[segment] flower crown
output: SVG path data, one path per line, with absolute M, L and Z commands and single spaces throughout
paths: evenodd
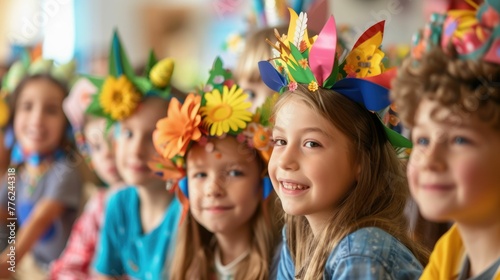
M 276 51 L 276 57 L 270 60 L 274 62 L 274 66 L 268 61 L 259 61 L 259 67 L 263 81 L 270 88 L 281 93 L 287 90 L 292 91 L 297 90 L 297 83 L 306 84 L 311 93 L 317 91 L 319 87 L 335 91 L 362 105 L 368 110 L 376 112 L 386 109 L 391 103 L 389 99 L 390 80 L 395 76 L 395 69 L 386 71 L 382 62 L 384 54 L 380 49 L 383 37 L 384 21 L 379 22 L 368 29 L 361 35 L 349 53 L 341 52 L 337 47 L 337 34 L 335 20 L 331 15 L 318 36 L 308 38 L 307 25 L 307 17 L 306 13 L 297 14 L 290 8 L 290 21 L 288 33 L 281 36 L 276 35 L 278 42 L 273 45 Z M 398 133 L 384 126 L 385 132 L 391 144 L 397 148 L 411 148 L 411 142 Z
M 223 137 L 227 135 L 235 136 L 238 141 L 256 149 L 263 160 L 267 163 L 272 151 L 270 124 L 269 120 L 273 103 L 277 97 L 268 99 L 264 105 L 254 114 L 247 110 L 252 106 L 250 102 L 246 101 L 249 97 L 232 81 L 232 74 L 223 68 L 222 61 L 217 57 L 210 72 L 210 76 L 206 85 L 197 93 L 190 93 L 182 104 L 175 98 L 169 103 L 168 116 L 158 121 L 153 136 L 153 141 L 156 149 L 163 159 L 171 160 L 175 166 L 158 158 L 150 167 L 166 179 L 180 179 L 183 174 L 178 171 L 184 169 L 184 158 L 191 144 L 196 143 L 206 146 L 206 150 L 211 149 L 207 140 L 211 137 Z
M 24 49 L 19 60 L 12 64 L 2 81 L 0 92 L 0 128 L 6 127 L 10 112 L 7 102 L 8 97 L 25 77 L 41 74 L 48 74 L 57 80 L 70 86 L 76 77 L 75 73 L 76 67 L 75 59 L 65 64 L 58 65 L 54 64 L 53 60 L 41 58 L 41 54 L 34 51 L 31 54 L 27 49 Z
M 481 59 L 488 62 L 500 64 L 500 52 L 498 52 L 500 45 L 500 2 L 496 1 L 486 0 L 480 7 L 474 1 L 467 1 L 475 10 L 453 10 L 449 11 L 445 14 L 440 14 L 436 13 L 431 16 L 430 22 L 426 24 L 423 33 L 416 34 L 413 39 L 412 58 L 420 59 L 424 53 L 435 47 L 442 48 L 444 52 L 448 54 L 451 47 L 456 53 L 459 59 L 470 60 L 477 60 Z
M 89 76 L 86 77 L 99 89 L 99 93 L 94 95 L 90 104 L 86 112 L 95 116 L 107 119 L 106 131 L 116 122 L 124 120 L 132 114 L 145 96 L 154 96 L 169 99 L 171 90 L 170 81 L 174 66 L 173 60 L 167 57 L 159 62 L 151 50 L 149 57 L 144 76 L 136 76 L 130 64 L 129 60 L 116 31 L 113 33 L 113 38 L 109 56 L 109 75 L 104 78 Z

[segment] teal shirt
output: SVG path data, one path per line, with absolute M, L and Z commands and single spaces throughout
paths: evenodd
M 165 211 L 164 221 L 156 228 L 145 235 L 142 231 L 139 209 L 139 197 L 136 187 L 130 187 L 119 191 L 110 198 L 106 208 L 105 218 L 96 257 L 95 268 L 99 273 L 110 276 L 126 275 L 133 279 L 164 279 L 167 274 L 164 266 L 170 253 L 174 248 L 176 234 L 182 209 L 180 202 L 175 197 Z

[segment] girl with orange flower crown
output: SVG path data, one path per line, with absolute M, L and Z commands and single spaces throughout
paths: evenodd
M 291 20 L 287 36 L 281 38 L 277 47 L 281 55 L 273 60 L 274 66 L 268 61 L 259 62 L 262 79 L 270 88 L 282 93 L 273 109 L 274 126 L 272 132 L 274 146 L 269 165 L 269 175 L 285 212 L 284 243 L 282 249 L 278 274 L 279 279 L 418 279 L 427 258 L 426 252 L 407 235 L 407 224 L 404 212 L 408 191 L 402 163 L 397 159 L 397 152 L 412 145 L 408 140 L 383 125 L 377 113 L 390 105 L 388 97 L 388 80 L 393 71 L 385 71 L 381 63 L 384 53 L 379 50 L 383 35 L 384 21 L 376 24 L 362 34 L 347 57 L 339 57 L 335 49 L 337 37 L 334 18 L 330 17 L 317 38 L 308 38 L 305 22 Z
M 33 57 L 25 51 L 21 59 L 11 67 L 2 84 L 2 94 L 11 93 L 9 108 L 0 100 L 0 126 L 7 124 L 5 144 L 10 156 L 10 167 L 0 181 L 0 203 L 1 243 L 7 245 L 0 254 L 0 278 L 6 278 L 15 271 L 15 276 L 21 279 L 38 279 L 46 277 L 48 266 L 63 250 L 78 212 L 81 201 L 82 175 L 73 143 L 66 133 L 71 128 L 63 112 L 63 102 L 68 94 L 67 87 L 74 73 L 74 62 L 56 67 L 51 60 Z M 7 117 L 6 108 L 10 109 L 10 113 Z
M 185 207 L 185 214 L 179 229 L 174 259 L 171 268 L 170 279 L 272 279 L 272 264 L 279 239 L 278 223 L 273 208 L 272 187 L 267 175 L 267 163 L 271 149 L 269 124 L 268 120 L 271 104 L 271 99 L 254 116 L 247 110 L 251 105 L 242 89 L 238 88 L 231 79 L 230 73 L 222 68 L 222 62 L 217 58 L 211 71 L 209 80 L 201 95 L 190 94 L 182 105 L 174 99 L 170 103 L 167 117 L 160 120 L 154 133 L 154 142 L 158 151 L 167 160 L 172 160 L 178 168 L 186 171 L 186 176 L 178 183 L 180 196 Z
M 414 147 L 408 165 L 407 173 L 411 192 L 423 216 L 431 221 L 440 222 L 454 221 L 454 225 L 436 243 L 421 279 L 478 279 L 500 280 L 500 171 L 500 93 L 500 1 L 487 0 L 480 6 L 468 0 L 474 10 L 453 10 L 443 14 L 434 14 L 422 33 L 415 36 L 415 47 L 411 57 L 406 60 L 395 81 L 392 94 L 404 123 L 411 128 Z
M 158 62 L 151 53 L 145 76 L 136 76 L 132 70 L 125 52 L 115 32 L 110 53 L 110 75 L 104 79 L 88 77 L 100 91 L 93 96 L 87 112 L 95 116 L 107 119 L 107 128 L 114 124 L 116 166 L 126 186 L 109 197 L 104 216 L 104 221 L 97 247 L 94 268 L 101 275 L 101 279 L 113 279 L 117 277 L 127 277 L 135 279 L 162 279 L 164 270 L 168 263 L 167 253 L 174 243 L 177 226 L 181 211 L 181 205 L 172 193 L 166 190 L 164 181 L 156 177 L 147 163 L 157 155 L 151 138 L 157 122 L 164 114 L 167 108 L 171 90 L 169 83 L 173 68 L 173 61 L 167 58 Z

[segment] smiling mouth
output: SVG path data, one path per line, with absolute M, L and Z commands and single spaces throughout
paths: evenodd
M 310 188 L 309 186 L 293 183 L 281 181 L 280 183 L 283 188 L 287 190 L 305 190 Z
M 210 212 L 215 212 L 215 213 L 227 211 L 232 209 L 234 207 L 224 206 L 216 206 L 212 207 L 207 207 L 203 210 Z

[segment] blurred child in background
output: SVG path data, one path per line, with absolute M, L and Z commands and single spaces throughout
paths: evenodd
M 401 118 L 411 129 L 414 146 L 410 159 L 407 172 L 411 192 L 423 216 L 429 220 L 438 222 L 455 221 L 454 225 L 436 244 L 421 279 L 500 279 L 500 174 L 497 169 L 500 164 L 500 55 L 498 51 L 500 36 L 500 1 L 487 1 L 479 7 L 468 1 L 476 10 L 454 10 L 447 13 L 434 15 L 422 34 L 416 35 L 411 57 L 405 62 L 395 81 L 392 96 L 398 107 Z
M 240 56 L 234 73 L 238 84 L 248 96 L 248 101 L 250 101 L 252 105 L 249 110 L 253 112 L 265 102 L 266 98 L 270 97 L 274 92 L 264 84 L 261 78 L 258 67 L 258 62 L 273 57 L 273 48 L 270 44 L 266 42 L 266 38 L 274 38 L 275 28 L 265 28 L 253 32 L 248 35 L 245 40 L 245 46 Z M 277 27 L 276 30 L 281 34 L 286 31 L 285 27 Z
M 62 81 L 61 68 L 53 68 L 51 61 L 39 59 L 29 66 L 25 65 L 25 70 L 30 73 L 16 86 L 12 96 L 12 111 L 9 123 L 13 127 L 15 142 L 11 154 L 11 167 L 15 168 L 15 185 L 8 184 L 6 180 L 2 180 L 0 192 L 0 215 L 3 221 L 16 216 L 19 229 L 16 234 L 16 263 L 27 257 L 16 271 L 16 277 L 27 279 L 45 278 L 49 264 L 60 255 L 67 241 L 81 202 L 82 176 L 78 169 L 81 162 L 67 133 L 71 129 L 63 111 L 62 105 L 67 93 L 66 85 Z M 1 253 L 0 276 L 5 277 L 9 274 L 7 261 L 10 245 Z M 28 271 L 22 268 L 24 263 L 34 273 L 29 276 L 21 276 Z M 8 200 L 15 192 L 15 201 Z
M 104 218 L 104 210 L 108 196 L 124 185 L 116 167 L 113 144 L 113 128 L 106 134 L 106 119 L 86 116 L 85 112 L 91 100 L 93 94 L 97 93 L 97 89 L 87 78 L 81 78 L 73 87 L 68 98 L 64 101 L 63 108 L 72 125 L 78 147 L 83 156 L 87 158 L 92 168 L 100 179 L 103 185 L 93 194 L 87 203 L 82 214 L 76 221 L 65 249 L 61 256 L 51 266 L 50 279 L 92 279 L 96 276 L 91 267 Z
M 173 70 L 173 60 L 167 59 L 158 62 L 152 54 L 146 68 L 146 77 L 136 76 L 128 63 L 128 59 L 115 32 L 110 53 L 115 56 L 110 58 L 110 75 L 105 79 L 90 78 L 95 84 L 100 85 L 100 92 L 94 96 L 87 112 L 107 119 L 107 128 L 116 123 L 115 131 L 116 151 L 116 166 L 127 187 L 117 192 L 109 198 L 105 212 L 105 218 L 96 253 L 95 268 L 102 279 L 110 279 L 123 276 L 136 279 L 160 279 L 165 266 L 167 253 L 172 246 L 180 217 L 181 207 L 177 199 L 165 189 L 165 182 L 154 176 L 152 171 L 148 166 L 148 162 L 157 154 L 153 145 L 152 136 L 157 121 L 164 116 L 167 109 L 170 96 L 169 80 Z

